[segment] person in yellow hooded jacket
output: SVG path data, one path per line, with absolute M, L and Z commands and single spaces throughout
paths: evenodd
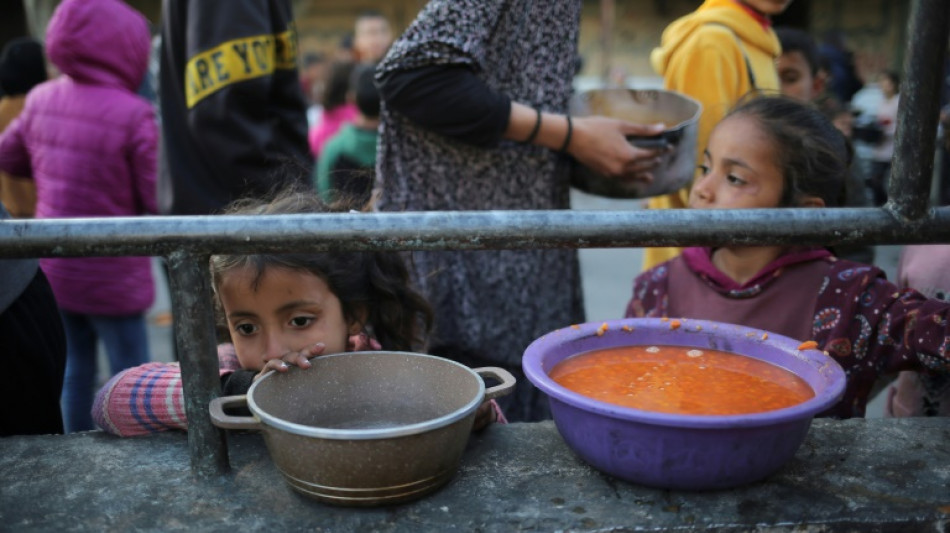
M 782 13 L 793 0 L 705 0 L 698 9 L 672 22 L 663 32 L 660 46 L 653 50 L 650 58 L 652 66 L 664 79 L 664 88 L 690 96 L 698 101 L 704 106 L 698 126 L 697 161 L 701 161 L 708 137 L 713 128 L 742 96 L 753 90 L 778 92 L 780 86 L 774 62 L 781 52 L 780 42 L 772 28 L 770 17 Z M 652 209 L 677 208 L 685 207 L 688 196 L 688 187 L 668 195 L 651 198 L 647 205 Z M 644 271 L 679 254 L 681 248 L 648 248 L 644 255 Z

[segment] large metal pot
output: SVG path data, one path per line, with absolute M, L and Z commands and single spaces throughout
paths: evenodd
M 272 460 L 293 489 L 316 500 L 337 505 L 370 506 L 410 501 L 436 490 L 452 478 L 472 430 L 476 409 L 483 401 L 505 395 L 513 389 L 516 380 L 504 369 L 491 367 L 472 369 L 448 359 L 416 353 L 378 351 L 345 353 L 314 358 L 310 369 L 291 368 L 287 373 L 270 372 L 254 383 L 246 395 L 217 398 L 209 404 L 212 422 L 223 429 L 261 430 Z M 247 405 L 253 417 L 228 416 L 223 408 Z M 501 383 L 486 390 L 482 376 L 495 378 Z
M 671 193 L 688 185 L 692 180 L 696 167 L 696 153 L 698 133 L 698 122 L 703 106 L 697 101 L 680 93 L 664 90 L 637 90 L 622 88 L 604 88 L 580 92 L 571 100 L 570 113 L 574 116 L 600 115 L 643 124 L 664 123 L 667 128 L 657 137 L 627 137 L 631 143 L 638 146 L 668 148 L 661 157 L 660 166 L 653 172 L 654 180 L 650 183 L 606 177 L 580 164 L 576 164 L 572 170 L 572 186 L 588 193 L 613 198 L 641 198 Z
M 840 399 L 844 391 L 846 377 L 840 365 L 831 357 L 816 349 L 799 349 L 800 342 L 783 336 L 752 328 L 710 321 L 681 319 L 677 327 L 662 319 L 642 318 L 583 324 L 551 332 L 532 343 L 525 352 L 523 362 L 526 377 L 549 397 L 553 417 L 560 434 L 571 449 L 592 466 L 616 477 L 644 485 L 666 489 L 703 490 L 734 487 L 762 479 L 777 470 L 793 457 L 805 438 L 814 415 L 828 409 Z M 598 401 L 565 388 L 549 377 L 550 370 L 559 362 L 574 355 L 597 349 L 630 345 L 671 345 L 724 350 L 763 360 L 791 371 L 807 382 L 815 392 L 814 397 L 800 404 L 777 410 L 741 415 L 685 415 L 646 411 Z

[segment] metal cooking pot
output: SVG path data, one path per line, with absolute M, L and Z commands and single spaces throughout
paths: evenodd
M 453 477 L 471 432 L 477 407 L 486 400 L 510 393 L 516 379 L 504 369 L 492 367 L 472 369 L 448 359 L 416 353 L 375 351 L 342 353 L 314 358 L 310 369 L 291 368 L 287 373 L 270 372 L 254 383 L 246 395 L 217 398 L 210 403 L 211 421 L 220 428 L 262 431 L 271 458 L 293 490 L 322 502 L 350 506 L 371 506 L 412 501 L 441 487 Z M 254 416 L 228 416 L 224 408 L 246 406 Z M 482 376 L 495 378 L 502 383 L 486 389 Z
M 663 123 L 668 126 L 660 135 L 652 137 L 629 136 L 628 140 L 634 145 L 649 148 L 671 148 L 662 155 L 659 167 L 653 172 L 654 180 L 650 183 L 606 177 L 580 164 L 575 164 L 571 174 L 572 186 L 588 193 L 613 198 L 643 198 L 671 193 L 688 185 L 692 180 L 696 167 L 696 149 L 698 134 L 698 122 L 703 107 L 698 101 L 677 92 L 662 90 L 637 90 L 622 88 L 606 88 L 585 91 L 578 94 L 571 100 L 570 111 L 572 116 L 600 115 L 643 124 Z

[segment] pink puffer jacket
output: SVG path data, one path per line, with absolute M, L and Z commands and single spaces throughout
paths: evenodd
M 64 74 L 31 90 L 22 113 L 0 136 L 0 168 L 14 175 L 32 177 L 37 185 L 37 218 L 131 216 L 156 213 L 156 188 L 157 128 L 151 104 L 134 93 L 146 74 L 151 39 L 145 17 L 120 0 L 64 0 L 55 11 L 47 29 L 46 51 L 49 59 Z M 150 306 L 155 296 L 149 257 L 99 257 L 93 258 L 44 259 L 40 262 L 62 309 L 79 313 L 116 316 L 140 313 Z

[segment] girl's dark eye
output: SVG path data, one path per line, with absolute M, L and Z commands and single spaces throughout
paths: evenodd
M 727 179 L 730 184 L 737 185 L 744 185 L 746 182 L 742 179 L 734 175 L 729 175 L 728 174 Z
M 312 323 L 314 319 L 312 317 L 304 316 L 299 316 L 291 319 L 291 324 L 295 327 L 305 327 Z
M 707 175 L 710 169 L 707 165 L 698 165 L 698 169 L 700 170 L 702 175 Z
M 249 335 L 253 334 L 256 330 L 255 326 L 251 324 L 240 324 L 235 327 L 235 329 L 239 334 L 244 335 Z

